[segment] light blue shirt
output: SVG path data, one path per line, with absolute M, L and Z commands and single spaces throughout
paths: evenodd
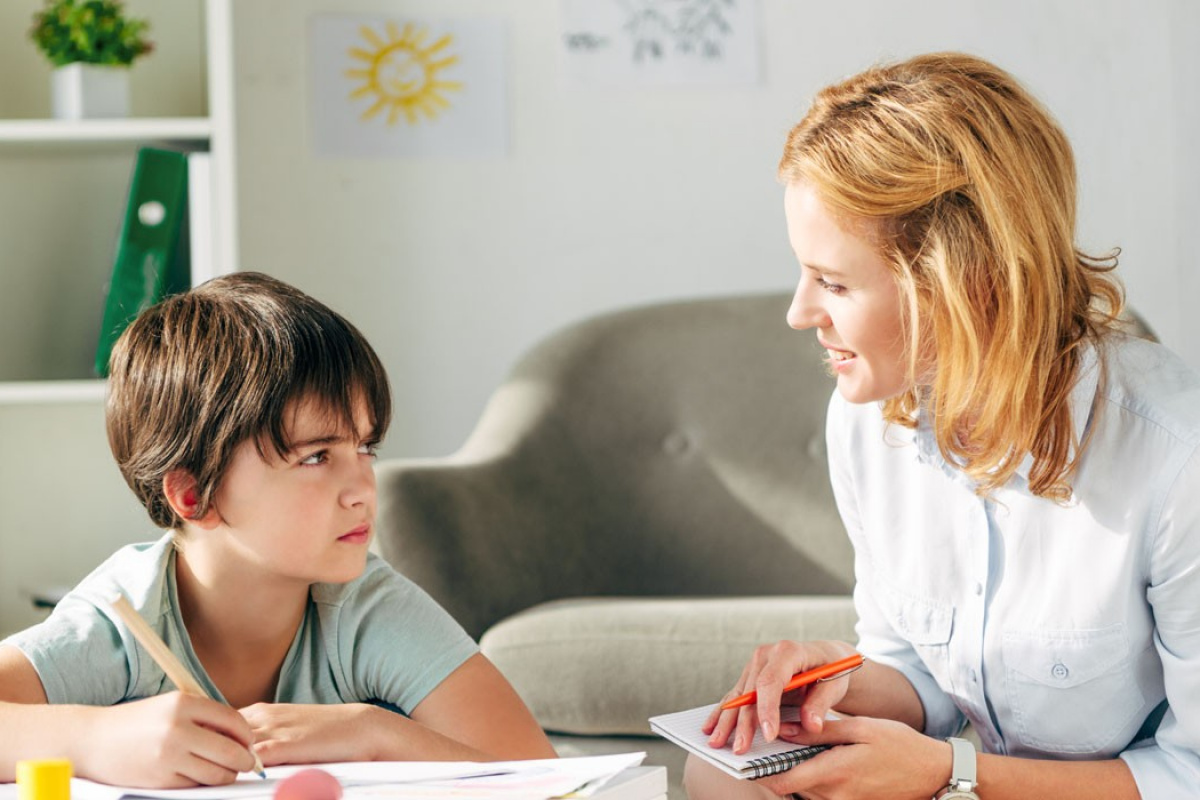
M 461 627 L 422 590 L 372 554 L 362 575 L 346 584 L 312 584 L 306 613 L 282 665 L 274 701 L 280 703 L 332 704 L 346 702 L 376 702 L 408 713 L 478 648 Z M 168 534 L 156 542 L 124 546 L 66 596 L 45 621 L 3 641 L 24 651 L 39 675 L 49 702 L 108 706 L 172 691 L 176 689 L 108 605 L 119 590 L 212 696 L 223 699 L 193 650 L 180 613 L 175 578 L 175 549 Z
M 835 393 L 829 409 L 827 434 L 833 491 L 855 549 L 859 651 L 904 673 L 924 704 L 928 735 L 951 736 L 969 719 L 988 752 L 1031 758 L 1074 759 L 1124 758 L 1144 798 L 1200 797 L 1200 377 L 1160 345 L 1116 335 L 1084 353 L 1080 379 L 1071 393 L 1071 411 L 1077 435 L 1087 441 L 1066 506 L 1031 495 L 1027 483 L 1029 457 L 1011 480 L 985 501 L 975 494 L 969 478 L 942 458 L 926 416 L 915 431 L 885 424 L 877 405 L 851 405 Z

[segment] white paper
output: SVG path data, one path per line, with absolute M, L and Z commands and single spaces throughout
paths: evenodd
M 761 81 L 759 46 L 760 26 L 757 0 L 562 0 L 562 45 L 567 83 L 584 86 L 626 86 L 649 85 L 700 86 L 754 85 Z
M 361 15 L 321 15 L 309 20 L 310 112 L 314 152 L 321 157 L 436 156 L 502 157 L 507 149 L 505 26 L 499 18 L 445 19 L 441 20 Z
M 549 798 L 567 794 L 586 786 L 585 797 L 624 769 L 639 765 L 645 757 L 644 752 L 592 757 L 496 762 L 352 762 L 266 768 L 267 780 L 246 772 L 233 785 L 169 790 L 152 790 L 112 786 L 78 778 L 72 780 L 72 800 L 130 800 L 134 798 L 151 798 L 155 800 L 223 800 L 227 798 L 271 798 L 279 782 L 300 770 L 314 766 L 332 774 L 342 784 L 345 799 L 382 800 L 431 797 Z

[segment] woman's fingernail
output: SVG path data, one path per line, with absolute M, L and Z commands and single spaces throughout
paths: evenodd
M 799 735 L 802 730 L 801 726 L 793 723 L 783 723 L 780 728 L 780 735 L 789 737 Z
M 769 740 L 774 737 L 774 728 L 772 724 L 765 721 L 762 726 L 763 733 L 765 738 Z
M 740 734 L 738 734 L 735 740 L 734 749 L 739 750 L 743 749 L 744 743 L 744 737 Z

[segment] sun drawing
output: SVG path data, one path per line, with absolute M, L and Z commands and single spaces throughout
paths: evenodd
M 443 93 L 462 90 L 462 82 L 441 80 L 437 74 L 458 62 L 458 56 L 444 52 L 453 42 L 452 36 L 447 33 L 426 46 L 428 32 L 406 22 L 402 30 L 393 22 L 386 22 L 386 39 L 365 25 L 359 31 L 370 47 L 352 47 L 348 53 L 355 59 L 365 62 L 365 67 L 346 70 L 345 76 L 364 82 L 350 94 L 351 99 L 375 98 L 372 104 L 360 117 L 366 121 L 388 108 L 387 124 L 395 124 L 402 113 L 410 125 L 419 123 L 421 113 L 431 120 L 451 105 Z

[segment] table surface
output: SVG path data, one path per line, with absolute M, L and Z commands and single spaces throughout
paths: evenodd
M 662 772 L 664 785 L 666 780 L 666 768 L 661 766 L 640 766 L 627 769 L 620 777 L 624 779 L 631 779 L 656 771 Z M 617 781 L 617 785 L 611 785 L 598 794 L 598 800 L 622 800 L 623 793 L 619 791 L 619 783 L 624 781 Z M 0 783 L 0 800 L 17 800 L 18 793 L 16 784 L 8 783 Z M 665 788 L 661 797 L 666 798 Z

